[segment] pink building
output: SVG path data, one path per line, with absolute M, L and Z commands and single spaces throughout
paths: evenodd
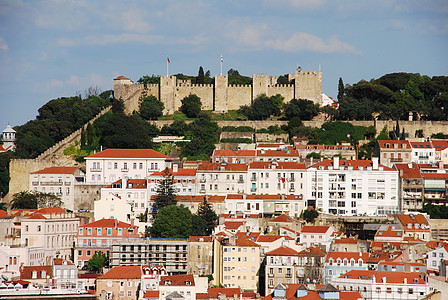
M 80 226 L 76 235 L 75 255 L 75 264 L 79 267 L 87 264 L 87 263 L 98 250 L 109 255 L 112 245 L 112 243 L 117 242 L 125 238 L 134 237 L 139 237 L 138 231 L 138 227 L 133 225 L 133 222 L 130 224 L 119 221 L 116 219 L 100 219 L 102 220 L 95 221 L 91 223 Z

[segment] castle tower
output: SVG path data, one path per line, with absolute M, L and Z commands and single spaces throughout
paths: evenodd
M 16 131 L 8 124 L 6 128 L 2 131 L 2 136 L 3 148 L 7 151 L 14 151 L 15 149 Z
M 114 97 L 117 99 L 122 99 L 126 98 L 128 93 L 127 88 L 128 86 L 133 84 L 133 82 L 128 78 L 124 76 L 120 76 L 116 78 L 115 78 L 113 82 L 114 84 Z
M 221 74 L 219 75 L 215 75 L 214 96 L 214 111 L 217 112 L 221 113 L 229 111 L 228 110 L 228 95 L 227 91 L 228 85 L 228 76 L 226 73 L 225 75 Z
M 165 107 L 163 114 L 172 114 L 180 108 L 180 105 L 176 105 L 175 97 L 176 81 L 176 77 L 174 76 L 161 76 L 160 79 L 160 98 L 159 100 L 164 103 Z
M 322 71 L 316 72 L 318 71 L 307 71 L 297 70 L 292 77 L 294 80 L 294 95 L 295 99 L 303 99 L 310 100 L 322 107 Z
M 265 74 L 253 74 L 253 79 L 252 92 L 253 98 L 252 96 L 252 101 L 262 94 L 268 95 L 268 90 L 269 80 L 270 80 L 268 75 L 267 73 Z

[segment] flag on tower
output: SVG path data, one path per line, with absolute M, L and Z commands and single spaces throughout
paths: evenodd
M 170 60 L 168 56 L 167 58 L 167 62 L 170 63 Z

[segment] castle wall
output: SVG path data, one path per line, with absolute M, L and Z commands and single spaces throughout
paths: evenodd
M 164 112 L 164 114 L 173 114 L 180 107 L 178 103 L 176 106 L 175 97 L 176 81 L 176 77 L 174 76 L 161 76 L 160 79 L 161 84 L 160 85 L 160 95 L 159 100 L 164 103 L 165 107 Z
M 269 86 L 268 89 L 267 96 L 270 97 L 279 94 L 284 97 L 284 103 L 287 103 L 293 99 L 294 99 L 294 86 L 290 84 L 277 84 L 279 85 Z
M 213 110 L 213 100 L 214 96 L 213 91 L 213 85 L 209 84 L 177 84 L 175 94 L 175 106 L 179 108 L 182 104 L 181 100 L 186 97 L 192 94 L 196 94 L 201 100 L 202 106 L 202 110 Z
M 255 99 L 259 96 L 263 94 L 267 95 L 268 93 L 268 89 L 270 78 L 267 74 L 253 74 L 253 82 L 252 86 L 253 94 L 253 99 Z
M 251 105 L 252 101 L 252 89 L 250 85 L 235 85 L 231 84 L 227 89 L 227 109 L 230 110 L 238 110 L 241 106 L 250 105 Z
M 228 94 L 228 77 L 229 76 L 225 75 L 220 74 L 222 75 L 215 75 L 214 96 L 214 111 L 222 113 L 223 112 L 227 112 L 229 108 L 228 101 L 229 97 Z
M 77 211 L 80 209 L 85 209 L 90 211 L 94 211 L 94 202 L 100 200 L 101 196 L 101 189 L 107 185 L 102 185 L 80 184 L 76 184 L 74 188 L 74 197 L 75 201 L 74 206 L 74 210 Z
M 322 72 L 310 71 L 297 71 L 292 77 L 295 83 L 295 99 L 304 99 L 311 100 L 315 103 L 322 105 Z

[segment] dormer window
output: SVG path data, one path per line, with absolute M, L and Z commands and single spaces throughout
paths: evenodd
M 165 281 L 165 285 L 171 285 L 171 281 Z
M 190 286 L 191 284 L 191 282 L 189 281 L 184 282 L 186 283 L 186 285 Z

